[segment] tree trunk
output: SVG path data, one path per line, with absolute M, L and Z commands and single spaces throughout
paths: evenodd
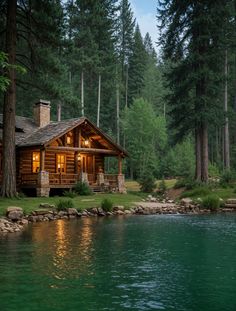
M 227 49 L 225 52 L 225 66 L 224 70 L 225 74 L 225 80 L 224 99 L 224 110 L 225 116 L 224 135 L 224 146 L 223 150 L 224 154 L 224 165 L 225 169 L 230 169 L 230 157 L 229 138 L 229 122 L 227 114 L 228 112 L 228 80 L 227 82 L 228 76 L 228 60 Z
M 195 148 L 196 164 L 195 177 L 196 181 L 201 181 L 201 149 L 201 134 L 199 129 L 198 127 L 195 131 Z
M 207 124 L 205 123 L 203 123 L 201 133 L 201 181 L 207 183 L 208 181 L 208 133 Z
M 83 118 L 84 116 L 84 74 L 82 69 L 81 76 L 81 114 Z
M 10 83 L 5 94 L 4 100 L 3 113 L 3 171 L 2 184 L 1 195 L 4 197 L 12 197 L 16 196 L 16 169 L 15 142 L 15 116 L 16 94 L 16 84 L 15 80 L 16 78 L 15 69 L 13 66 L 8 69 L 7 75 Z M 17 0 L 7 0 L 7 9 L 6 42 L 6 52 L 8 55 L 8 60 L 10 65 L 14 65 L 16 60 L 16 18 Z
M 117 143 L 120 144 L 120 105 L 119 90 L 119 85 L 117 81 L 116 90 L 116 105 L 117 119 L 116 117 L 117 121 Z
M 99 74 L 99 78 L 98 89 L 98 99 L 97 114 L 97 125 L 99 128 L 100 124 L 100 111 L 101 95 L 101 74 Z

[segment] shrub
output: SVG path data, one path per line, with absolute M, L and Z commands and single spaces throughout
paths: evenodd
M 109 212 L 112 211 L 113 203 L 111 200 L 107 199 L 103 199 L 103 201 L 101 203 L 101 207 L 105 212 Z
M 233 182 L 235 180 L 235 176 L 234 172 L 233 172 L 229 170 L 226 170 L 221 174 L 220 179 L 220 185 L 222 186 L 226 186 Z
M 62 199 L 58 201 L 56 205 L 57 206 L 57 210 L 60 211 L 64 211 L 68 209 L 69 208 L 74 208 L 74 204 L 72 200 L 70 199 Z
M 189 191 L 184 191 L 186 192 L 182 193 L 181 198 L 188 197 L 192 198 L 193 197 L 200 197 L 208 195 L 212 192 L 211 191 L 208 187 L 199 187 Z
M 220 206 L 220 199 L 217 195 L 213 194 L 209 194 L 211 195 L 205 196 L 202 200 L 202 207 L 205 207 L 203 208 L 209 209 L 213 211 L 213 210 L 217 210 Z
M 75 192 L 80 195 L 91 195 L 92 193 L 92 192 L 88 184 L 84 182 L 79 182 L 75 185 L 74 190 Z
M 175 189 L 183 188 L 184 186 L 187 190 L 191 190 L 197 187 L 201 186 L 201 183 L 194 180 L 195 179 L 189 178 L 184 178 L 186 179 L 181 179 L 177 180 L 177 181 L 174 186 Z
M 159 184 L 158 188 L 160 193 L 164 194 L 166 192 L 167 188 L 166 184 L 164 179 L 162 179 Z
M 63 192 L 63 196 L 71 198 L 75 198 L 77 195 L 77 193 L 75 191 L 71 190 L 67 190 Z
M 150 193 L 154 191 L 156 187 L 156 184 L 154 176 L 151 174 L 147 174 L 149 173 L 145 174 L 144 174 L 139 181 L 140 186 L 140 190 L 143 192 L 148 193 Z
M 212 178 L 218 178 L 220 175 L 219 169 L 217 165 L 215 164 L 213 164 L 209 163 L 208 171 L 209 173 L 209 177 Z

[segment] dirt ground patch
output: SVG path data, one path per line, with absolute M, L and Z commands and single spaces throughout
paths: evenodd
M 176 200 L 186 189 L 183 187 L 184 188 L 180 188 L 178 189 L 172 188 L 167 190 L 167 197 L 172 200 Z

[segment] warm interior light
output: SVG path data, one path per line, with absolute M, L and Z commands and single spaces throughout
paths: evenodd
M 85 146 L 88 146 L 89 144 L 89 140 L 87 138 L 84 142 Z
M 71 137 L 69 136 L 67 136 L 67 144 L 71 144 Z
M 81 157 L 79 153 L 77 158 L 79 162 L 81 159 Z

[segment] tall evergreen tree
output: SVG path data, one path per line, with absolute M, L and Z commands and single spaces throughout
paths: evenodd
M 225 3 L 219 0 L 215 1 L 188 1 L 173 0 L 169 1 L 160 1 L 158 10 L 160 15 L 161 31 L 160 42 L 163 48 L 165 58 L 172 61 L 171 69 L 168 76 L 169 86 L 171 90 L 169 101 L 172 106 L 171 113 L 173 120 L 173 125 L 176 129 L 179 136 L 183 136 L 190 131 L 195 131 L 196 157 L 196 179 L 204 182 L 208 182 L 208 129 L 209 123 L 214 124 L 221 114 L 222 108 L 217 100 L 219 93 L 219 85 L 221 81 L 222 66 L 222 41 L 224 24 L 227 13 Z
M 128 86 L 129 84 L 128 101 L 129 105 L 131 105 L 133 100 L 134 99 L 140 97 L 142 88 L 144 85 L 144 73 L 146 68 L 147 56 L 144 45 L 141 33 L 138 24 L 135 29 L 134 38 L 134 42 L 131 57 L 130 55 L 129 69 Z

